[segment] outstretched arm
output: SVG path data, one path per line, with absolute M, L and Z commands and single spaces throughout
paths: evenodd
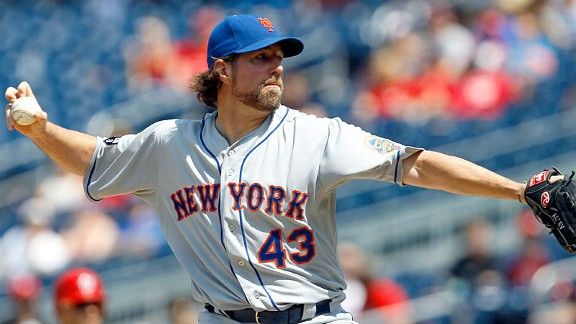
M 26 126 L 19 125 L 15 123 L 11 116 L 11 104 L 21 97 L 31 97 L 35 99 L 30 85 L 26 82 L 21 82 L 17 89 L 13 87 L 9 87 L 5 92 L 5 96 L 9 103 L 6 107 L 6 119 L 7 127 L 11 130 L 16 130 L 28 137 L 46 154 L 58 165 L 64 169 L 75 174 L 84 175 L 96 146 L 96 137 L 86 134 L 61 127 L 48 121 L 46 112 L 41 111 L 34 115 L 36 121 L 30 125 Z
M 456 157 L 433 151 L 422 151 L 412 155 L 403 161 L 403 183 L 409 185 L 432 189 L 437 189 L 456 194 L 479 196 L 520 201 L 524 203 L 524 196 L 525 184 L 514 181 L 466 160 Z

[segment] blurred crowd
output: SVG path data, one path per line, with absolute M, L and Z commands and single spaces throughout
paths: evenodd
M 147 258 L 155 255 L 165 244 L 155 211 L 143 202 L 130 196 L 119 196 L 96 203 L 92 203 L 84 196 L 81 177 L 60 171 L 40 182 L 35 196 L 27 199 L 18 205 L 14 215 L 6 215 L 17 219 L 16 224 L 5 231 L 0 240 L 0 279 L 6 279 L 24 273 L 35 274 L 41 276 L 52 276 L 72 264 L 90 264 L 102 262 L 117 257 Z
M 157 89 L 168 88 L 185 92 L 192 75 L 206 69 L 205 52 L 210 29 L 225 15 L 242 12 L 255 12 L 267 16 L 285 33 L 301 37 L 306 44 L 305 53 L 285 64 L 293 86 L 286 91 L 285 104 L 321 115 L 339 116 L 375 132 L 385 132 L 398 123 L 399 140 L 420 140 L 414 133 L 431 133 L 448 142 L 466 135 L 471 127 L 460 127 L 465 121 L 480 120 L 485 127 L 499 127 L 572 107 L 573 89 L 576 82 L 573 64 L 576 45 L 576 3 L 572 0 L 463 1 L 457 0 L 361 1 L 357 0 L 241 1 L 173 1 L 93 0 L 80 2 L 47 0 L 35 1 L 26 0 L 20 3 L 2 2 L 0 13 L 0 28 L 9 31 L 15 18 L 23 23 L 0 44 L 2 56 L 0 80 L 4 84 L 14 84 L 24 79 L 33 84 L 52 119 L 70 127 L 82 127 L 95 112 Z M 2 131 L 0 135 L 0 143 L 11 140 L 15 135 Z M 71 28 L 64 27 L 63 20 L 72 24 Z
M 422 122 L 430 118 L 445 117 L 462 119 L 475 118 L 499 118 L 512 103 L 532 100 L 535 93 L 535 87 L 556 75 L 560 66 L 560 51 L 574 48 L 574 18 L 566 9 L 574 10 L 574 3 L 570 1 L 496 1 L 494 6 L 488 6 L 472 11 L 464 11 L 451 5 L 448 1 L 430 1 L 425 22 L 406 19 L 397 22 L 401 31 L 387 35 L 390 39 L 369 54 L 365 83 L 354 103 L 354 114 L 362 119 L 383 118 L 397 118 L 415 122 Z M 382 12 L 395 7 L 391 3 L 389 8 L 383 7 Z M 409 24 L 421 24 L 418 29 Z M 391 15 L 388 11 L 383 16 Z
M 372 131 L 412 145 L 432 146 L 439 143 L 430 141 L 438 136 L 445 141 L 458 139 L 477 129 L 468 122 L 479 122 L 483 129 L 500 127 L 574 107 L 576 79 L 576 0 L 456 1 L 441 0 L 375 1 L 343 0 L 210 1 L 98 0 L 79 1 L 32 1 L 0 2 L 0 29 L 9 31 L 0 43 L 0 81 L 6 86 L 28 79 L 52 119 L 70 128 L 80 128 L 94 112 L 164 87 L 185 92 L 192 75 L 206 69 L 205 55 L 209 31 L 225 15 L 238 12 L 254 12 L 268 16 L 283 32 L 301 37 L 307 46 L 301 57 L 286 61 L 284 105 L 320 116 L 339 116 Z M 81 178 L 56 169 L 38 183 L 33 196 L 15 201 L 0 210 L 0 284 L 15 301 L 33 301 L 44 284 L 74 265 L 100 266 L 115 260 L 143 260 L 169 254 L 155 211 L 134 197 L 120 196 L 93 203 L 84 198 Z M 490 243 L 491 224 L 485 217 L 462 230 L 464 242 L 461 257 L 427 292 L 446 288 L 459 296 L 460 303 L 445 321 L 455 323 L 552 323 L 546 319 L 534 318 L 527 288 L 535 273 L 544 266 L 567 256 L 548 240 L 529 212 L 518 214 L 518 232 L 522 238 L 521 248 L 512 255 L 502 255 Z M 400 279 L 383 276 L 371 263 L 369 254 L 354 243 L 343 243 L 339 254 L 348 283 L 346 307 L 363 323 L 412 323 L 411 301 L 421 295 Z M 567 323 L 574 323 L 574 282 L 558 280 L 546 298 L 569 305 L 560 312 Z M 194 313 L 194 308 L 186 299 L 176 300 L 169 307 L 175 312 Z M 10 142 L 17 134 L 0 131 L 0 143 Z M 22 313 L 30 312 L 30 306 L 23 302 Z M 14 29 L 14 21 L 22 22 Z

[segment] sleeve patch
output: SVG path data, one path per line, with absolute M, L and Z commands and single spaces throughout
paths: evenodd
M 114 145 L 118 144 L 118 143 L 120 139 L 119 137 L 110 137 L 103 140 L 106 145 Z
M 386 139 L 373 135 L 369 135 L 365 138 L 364 142 L 368 148 L 380 154 L 383 154 L 399 150 L 400 146 L 396 143 L 390 140 Z

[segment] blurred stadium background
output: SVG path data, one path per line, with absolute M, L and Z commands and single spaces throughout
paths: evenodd
M 306 46 L 302 55 L 286 60 L 285 105 L 322 116 L 339 117 L 385 138 L 462 157 L 521 181 L 545 167 L 575 169 L 576 145 L 576 0 L 409 0 L 405 1 L 311 0 L 236 1 L 158 0 L 0 0 L 0 82 L 5 88 L 27 79 L 50 119 L 64 126 L 104 137 L 138 131 L 156 120 L 168 118 L 196 118 L 207 112 L 185 88 L 190 76 L 205 69 L 206 34 L 224 14 L 251 13 L 269 17 L 282 32 L 301 37 Z M 372 182 L 355 182 L 338 191 L 338 213 L 341 260 L 349 283 L 347 307 L 361 323 L 576 323 L 575 263 L 518 203 L 463 197 Z M 84 198 L 80 178 L 61 173 L 27 138 L 0 126 L 0 324 L 9 321 L 23 302 L 45 323 L 54 322 L 51 293 L 53 279 L 71 265 L 87 265 L 102 273 L 109 293 L 107 323 L 192 323 L 199 306 L 187 300 L 188 280 L 161 237 L 154 211 L 130 197 L 115 197 L 93 205 Z M 27 284 L 23 274 L 40 279 L 40 287 Z

